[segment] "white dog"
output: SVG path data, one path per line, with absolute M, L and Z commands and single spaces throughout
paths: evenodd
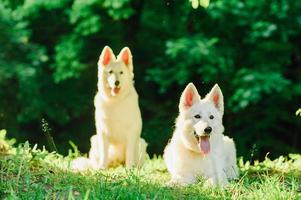
M 125 47 L 116 58 L 110 47 L 105 46 L 101 54 L 98 63 L 98 91 L 94 99 L 95 111 L 95 119 L 97 134 L 91 137 L 91 148 L 89 154 L 89 159 L 81 158 L 74 161 L 73 166 L 76 169 L 82 170 L 87 168 L 100 169 L 104 169 L 113 165 L 121 163 L 125 163 L 126 167 L 132 167 L 141 166 L 146 155 L 146 143 L 141 137 L 142 121 L 138 101 L 138 96 L 133 84 L 133 80 L 134 76 L 133 71 L 132 55 L 129 48 Z
M 206 179 L 206 185 L 218 185 L 223 186 L 227 184 L 229 179 L 233 179 L 238 176 L 238 172 L 236 164 L 236 152 L 235 145 L 232 139 L 223 135 L 224 129 L 222 122 L 222 119 L 224 111 L 223 95 L 218 85 L 215 85 L 207 96 L 203 100 L 199 95 L 197 90 L 193 84 L 189 83 L 185 89 L 181 96 L 179 107 L 179 115 L 176 121 L 176 127 L 170 142 L 166 147 L 164 153 L 164 158 L 167 168 L 171 175 L 171 182 L 177 184 L 185 185 L 195 183 L 199 175 Z

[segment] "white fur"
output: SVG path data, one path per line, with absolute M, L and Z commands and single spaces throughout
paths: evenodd
M 97 134 L 91 137 L 91 148 L 89 154 L 89 159 L 81 159 L 73 161 L 73 168 L 81 170 L 89 168 L 96 169 L 104 169 L 116 164 L 125 163 L 126 167 L 132 167 L 141 166 L 146 155 L 146 148 L 147 144 L 141 137 L 142 121 L 138 101 L 138 96 L 133 84 L 133 71 L 132 56 L 129 48 L 125 47 L 120 53 L 116 59 L 111 49 L 106 46 L 103 50 L 98 63 L 98 91 L 94 99 L 95 111 L 95 121 Z M 118 93 L 114 93 L 115 81 L 119 81 L 118 89 L 120 89 Z
M 205 185 L 218 185 L 223 186 L 227 184 L 229 179 L 233 179 L 238 176 L 238 172 L 236 164 L 236 152 L 235 145 L 232 139 L 223 135 L 224 128 L 222 123 L 222 119 L 224 110 L 222 93 L 218 85 L 214 86 L 209 94 L 202 100 L 194 86 L 191 82 L 185 89 L 181 97 L 179 107 L 180 113 L 176 121 L 176 127 L 170 142 L 166 147 L 164 153 L 164 158 L 167 168 L 171 175 L 171 182 L 177 184 L 185 185 L 195 183 L 199 175 L 206 179 Z M 194 131 L 199 136 L 204 136 L 204 129 L 209 126 L 213 128 L 209 140 L 211 149 L 207 156 L 203 153 L 198 145 L 198 141 L 194 135 Z M 201 117 L 200 119 L 194 118 L 198 113 Z M 214 119 L 210 119 L 210 115 L 214 115 Z

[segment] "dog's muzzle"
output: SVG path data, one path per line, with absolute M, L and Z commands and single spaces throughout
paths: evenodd
M 206 137 L 210 138 L 210 134 L 205 132 L 205 134 L 204 132 L 201 136 L 196 133 L 196 131 L 194 131 L 194 136 L 198 142 L 199 142 L 199 141 L 202 137 Z

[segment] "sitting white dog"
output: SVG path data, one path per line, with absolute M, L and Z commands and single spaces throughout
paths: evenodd
M 164 153 L 164 160 L 171 175 L 171 182 L 175 184 L 185 185 L 195 183 L 200 175 L 206 179 L 206 185 L 218 185 L 223 186 L 227 184 L 229 179 L 235 179 L 238 175 L 238 170 L 236 164 L 236 152 L 235 145 L 232 139 L 223 135 L 224 129 L 222 122 L 222 119 L 224 111 L 223 95 L 218 85 L 215 85 L 207 96 L 203 100 L 199 95 L 197 90 L 193 84 L 189 83 L 182 94 L 180 100 L 179 109 L 180 113 L 176 121 L 176 127 L 170 142 L 166 147 Z
M 101 54 L 98 63 L 98 91 L 94 99 L 95 111 L 95 121 L 97 134 L 91 137 L 91 148 L 89 154 L 89 158 L 77 158 L 72 164 L 73 169 L 82 170 L 91 168 L 96 170 L 99 169 L 104 169 L 117 164 L 125 164 L 126 167 L 138 167 L 142 165 L 147 154 L 146 151 L 147 144 L 141 137 L 142 121 L 138 101 L 138 96 L 133 83 L 133 77 L 134 79 L 132 56 L 130 49 L 127 47 L 123 48 L 116 58 L 110 47 L 105 46 Z

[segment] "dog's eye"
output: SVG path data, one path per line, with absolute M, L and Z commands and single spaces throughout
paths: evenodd
M 202 117 L 198 114 L 193 117 L 199 119 Z
M 114 72 L 111 70 L 110 69 L 109 74 L 112 74 Z
M 210 119 L 214 119 L 214 116 L 212 115 L 209 116 Z
M 123 71 L 120 71 L 120 74 L 123 74 Z

